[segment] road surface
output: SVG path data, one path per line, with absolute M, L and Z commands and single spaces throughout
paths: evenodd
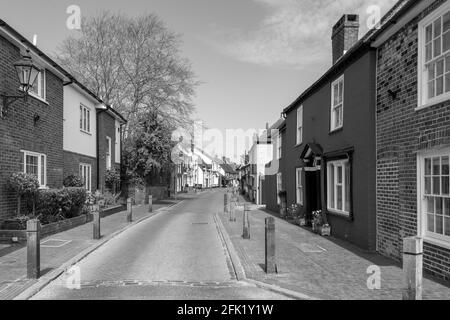
M 78 264 L 81 280 L 81 289 L 67 288 L 67 275 L 63 275 L 38 293 L 33 299 L 141 299 L 156 300 L 172 299 L 176 300 L 193 299 L 258 299 L 262 300 L 279 299 L 288 299 L 285 296 L 236 280 L 225 246 L 221 240 L 213 217 L 223 206 L 223 191 L 207 191 L 193 198 L 186 199 L 182 203 L 138 224 L 111 240 L 88 256 Z

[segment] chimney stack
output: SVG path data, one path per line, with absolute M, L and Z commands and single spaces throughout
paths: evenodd
M 359 15 L 355 14 L 345 14 L 336 24 L 333 28 L 332 37 L 333 65 L 359 40 Z

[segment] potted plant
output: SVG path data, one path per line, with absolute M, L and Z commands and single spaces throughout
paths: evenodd
M 283 219 L 284 218 L 287 216 L 287 191 L 283 190 L 279 191 L 278 195 L 280 199 L 280 215 Z
M 15 173 L 11 175 L 11 176 L 8 182 L 9 184 L 9 188 L 16 192 L 17 198 L 17 216 L 20 216 L 21 212 L 21 201 L 23 197 L 29 197 L 33 202 L 33 213 L 35 213 L 35 197 L 39 189 L 40 185 L 38 179 L 35 175 L 24 173 Z
M 323 210 L 313 211 L 313 220 L 312 225 L 313 231 L 321 235 L 322 236 L 330 236 L 331 234 L 331 227 L 328 222 L 327 219 L 326 215 L 321 211 Z

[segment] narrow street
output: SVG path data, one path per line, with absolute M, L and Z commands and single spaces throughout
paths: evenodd
M 60 277 L 33 298 L 35 299 L 264 299 L 286 299 L 286 297 L 256 287 L 247 283 L 237 281 L 225 247 L 221 240 L 213 217 L 223 205 L 223 191 L 207 191 L 187 200 L 131 228 L 110 241 L 78 264 L 81 275 L 81 289 L 67 289 L 65 275 Z

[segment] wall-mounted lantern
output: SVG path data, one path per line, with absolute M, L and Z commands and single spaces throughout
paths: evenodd
M 13 64 L 15 68 L 19 81 L 21 90 L 23 91 L 23 94 L 18 96 L 16 95 L 11 95 L 1 94 L 2 104 L 0 107 L 0 115 L 3 119 L 6 116 L 9 106 L 15 102 L 20 99 L 26 100 L 28 96 L 29 91 L 33 86 L 40 72 L 40 70 L 38 66 L 34 64 L 30 55 L 30 52 L 27 48 L 26 54 L 19 60 Z

